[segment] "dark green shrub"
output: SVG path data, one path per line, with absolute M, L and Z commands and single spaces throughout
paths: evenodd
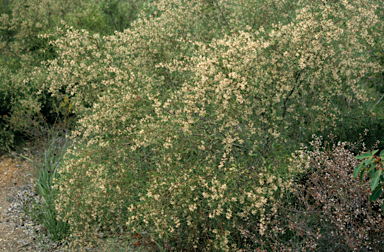
M 47 134 L 49 127 L 56 123 L 66 125 L 69 118 L 75 118 L 70 108 L 70 104 L 67 100 L 51 96 L 47 89 L 42 88 L 46 81 L 46 76 L 43 62 L 57 58 L 56 49 L 48 42 L 56 38 L 50 35 L 60 23 L 61 19 L 68 20 L 75 27 L 88 29 L 92 32 L 100 32 L 106 34 L 112 34 L 117 30 L 121 31 L 129 27 L 130 23 L 135 20 L 143 1 L 117 1 L 113 0 L 97 1 L 80 1 L 76 0 L 66 1 L 46 0 L 42 1 L 32 0 L 17 0 L 11 2 L 3 1 L 0 7 L 0 63 L 2 67 L 0 74 L 0 126 L 2 130 L 0 138 L 2 143 L 0 149 L 8 149 L 13 146 L 15 137 L 31 138 L 35 139 Z

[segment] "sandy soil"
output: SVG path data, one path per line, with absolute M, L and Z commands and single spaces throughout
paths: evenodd
M 0 158 L 0 251 L 38 251 L 31 236 L 27 232 L 28 225 L 30 225 L 23 214 L 17 210 L 20 206 L 16 199 L 23 194 L 26 185 L 31 183 L 33 180 L 35 172 L 33 165 L 29 162 L 19 156 L 15 153 L 2 155 Z M 23 154 L 30 156 L 29 150 L 26 148 Z

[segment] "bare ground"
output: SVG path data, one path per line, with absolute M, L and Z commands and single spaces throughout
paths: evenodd
M 0 251 L 36 251 L 38 250 L 34 242 L 34 238 L 30 236 L 27 230 L 28 226 L 33 224 L 29 223 L 26 217 L 22 211 L 20 211 L 22 207 L 18 201 L 19 197 L 28 197 L 28 186 L 33 180 L 35 172 L 33 165 L 22 158 L 15 153 L 2 155 L 0 158 Z M 30 152 L 27 147 L 22 154 L 30 156 Z

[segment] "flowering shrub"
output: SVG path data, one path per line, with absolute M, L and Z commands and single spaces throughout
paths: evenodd
M 70 24 L 76 27 L 86 28 L 90 32 L 101 32 L 105 34 L 112 34 L 116 30 L 123 30 L 129 27 L 130 23 L 137 17 L 138 9 L 142 4 L 141 0 L 133 1 L 103 0 L 96 3 L 92 0 L 83 1 L 73 0 L 16 0 L 1 2 L 0 7 L 0 127 L 0 151 L 14 147 L 14 137 L 19 135 L 36 138 L 40 138 L 49 132 L 48 127 L 61 120 L 67 124 L 69 115 L 73 116 L 67 102 L 65 106 L 61 106 L 66 99 L 57 100 L 51 97 L 47 89 L 41 89 L 46 80 L 47 75 L 42 61 L 54 59 L 57 55 L 54 47 L 49 44 L 49 39 L 54 39 L 54 37 L 39 36 L 39 35 L 53 32 L 61 20 L 65 20 Z
M 128 229 L 148 236 L 167 250 L 181 250 L 234 251 L 248 248 L 269 248 L 261 237 L 271 237 L 280 229 L 269 225 L 278 219 L 278 203 L 292 189 L 292 177 L 306 167 L 299 165 L 287 165 L 288 160 L 279 156 L 290 152 L 289 148 L 313 131 L 327 129 L 342 119 L 340 108 L 334 103 L 343 94 L 354 100 L 357 108 L 369 100 L 360 79 L 382 68 L 365 53 L 366 46 L 374 43 L 366 30 L 378 25 L 374 7 L 366 1 L 353 2 L 299 1 L 291 22 L 271 24 L 267 29 L 243 25 L 241 30 L 231 30 L 238 22 L 236 11 L 241 10 L 229 1 L 196 1 L 160 0 L 147 6 L 130 28 L 110 36 L 102 36 L 64 25 L 53 34 L 59 38 L 52 42 L 60 56 L 46 62 L 48 76 L 45 86 L 59 101 L 68 96 L 73 111 L 79 116 L 78 127 L 71 133 L 76 143 L 67 156 L 55 186 L 61 193 L 56 202 L 61 219 L 70 223 L 73 244 L 97 242 L 97 237 Z M 337 235 L 342 237 L 341 224 L 330 217 L 326 217 L 337 229 Z M 314 245 L 309 239 L 306 247 Z M 331 209 L 326 209 L 331 213 L 339 213 Z M 235 12 L 231 18 L 226 14 Z

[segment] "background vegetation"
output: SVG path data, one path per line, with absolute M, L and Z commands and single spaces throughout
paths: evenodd
M 46 227 L 48 236 L 57 242 L 79 250 L 87 246 L 99 246 L 106 239 L 120 237 L 127 234 L 142 238 L 140 242 L 157 250 L 174 251 L 247 251 L 330 250 L 366 250 L 383 246 L 379 233 L 383 226 L 382 197 L 376 202 L 368 201 L 369 185 L 353 180 L 353 169 L 359 163 L 354 156 L 371 148 L 382 148 L 383 129 L 383 23 L 384 19 L 383 2 L 376 0 L 330 1 L 326 0 L 268 1 L 197 0 L 193 1 L 167 0 L 143 1 L 124 0 L 50 1 L 23 0 L 11 1 L 3 0 L 0 9 L 0 66 L 0 147 L 4 152 L 15 148 L 24 140 L 52 139 L 42 165 L 36 165 L 38 173 L 36 190 L 41 199 L 30 212 L 31 216 Z M 63 147 L 57 147 L 57 139 L 67 138 Z

